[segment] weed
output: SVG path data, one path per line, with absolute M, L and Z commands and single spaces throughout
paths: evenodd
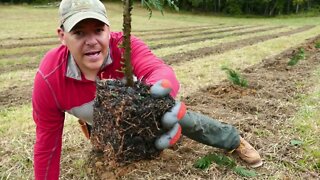
M 315 48 L 320 48 L 320 41 L 317 41 L 315 44 Z
M 255 171 L 251 171 L 243 167 L 239 166 L 237 166 L 234 160 L 228 157 L 223 155 L 214 154 L 210 154 L 206 156 L 201 158 L 195 162 L 194 166 L 197 168 L 204 169 L 208 168 L 212 163 L 213 162 L 214 162 L 220 166 L 222 166 L 232 170 L 237 174 L 244 177 L 253 177 L 257 175 Z
M 293 56 L 288 63 L 289 66 L 293 66 L 295 65 L 301 60 L 305 58 L 305 52 L 303 48 L 299 48 L 298 52 L 293 55 Z
M 225 70 L 228 76 L 228 78 L 233 84 L 238 85 L 242 87 L 247 87 L 248 85 L 248 83 L 246 79 L 242 77 L 239 73 L 234 70 L 224 66 L 220 69 Z

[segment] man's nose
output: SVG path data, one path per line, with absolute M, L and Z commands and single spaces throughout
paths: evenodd
M 97 40 L 95 34 L 88 34 L 86 40 L 86 45 L 92 46 L 97 44 Z

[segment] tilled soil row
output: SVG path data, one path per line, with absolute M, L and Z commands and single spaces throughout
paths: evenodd
M 48 45 L 56 45 L 54 44 L 58 45 L 60 42 L 57 38 L 56 39 L 48 41 L 42 42 L 26 42 L 14 44 L 15 43 L 3 45 L 0 44 L 0 49 L 11 49 L 25 47 L 43 46 Z
M 12 54 L 0 55 L 0 61 L 5 60 L 12 59 L 10 58 L 18 59 L 23 56 L 26 57 L 33 57 L 37 55 L 41 55 L 39 54 L 45 55 L 43 54 L 48 51 L 46 49 L 45 51 L 46 52 L 41 51 L 34 51 L 24 52 L 20 52 Z M 51 47 L 55 47 L 54 45 Z M 0 73 L 1 75 L 1 71 L 0 69 Z M 48 50 L 50 49 L 49 47 Z
M 190 32 L 191 29 L 195 31 L 195 30 L 199 31 L 198 30 L 206 29 L 217 28 L 221 27 L 220 28 L 224 26 L 224 24 L 215 24 L 211 25 L 207 25 L 191 26 L 182 27 L 170 28 L 161 29 L 149 30 L 133 31 L 132 34 L 139 36 L 155 35 L 159 35 L 171 33 L 177 33 Z M 227 27 L 226 25 L 225 27 Z
M 20 40 L 20 41 L 24 40 L 28 40 L 41 39 L 54 38 L 57 36 L 55 35 L 47 35 L 45 36 L 28 37 L 14 37 L 14 38 L 12 37 L 0 39 L 0 42 L 2 42 L 10 40 Z M 1 44 L 0 46 L 1 48 Z
M 32 83 L 31 81 L 29 85 L 20 86 L 16 85 L 11 87 L 6 90 L 1 92 L 0 97 L 0 109 L 6 109 L 10 107 L 15 107 L 29 103 L 30 103 L 31 106 L 32 85 Z
M 241 132 L 242 135 L 258 149 L 264 160 L 264 165 L 255 170 L 259 175 L 254 179 L 265 179 L 274 178 L 276 173 L 281 175 L 278 179 L 318 179 L 319 175 L 306 169 L 302 170 L 301 167 L 295 167 L 295 163 L 290 164 L 290 162 L 296 162 L 297 156 L 301 155 L 301 149 L 290 145 L 290 139 L 294 136 L 289 133 L 285 134 L 287 129 L 293 128 L 288 119 L 294 115 L 298 108 L 293 102 L 297 94 L 306 92 L 309 86 L 305 84 L 305 86 L 299 88 L 296 83 L 306 82 L 314 69 L 320 65 L 320 49 L 314 49 L 314 43 L 320 36 L 311 39 L 306 43 L 298 47 L 289 49 L 278 55 L 272 58 L 266 59 L 261 62 L 242 71 L 241 73 L 249 82 L 249 88 L 243 88 L 232 85 L 227 81 L 223 81 L 217 85 L 210 86 L 182 99 L 187 104 L 188 109 L 199 112 L 236 126 Z M 159 177 L 174 179 L 213 179 L 237 179 L 241 178 L 232 171 L 213 164 L 205 171 L 194 168 L 193 164 L 196 160 L 205 155 L 215 152 L 219 154 L 225 152 L 221 150 L 203 145 L 183 137 L 182 143 L 173 150 L 165 151 L 159 159 L 152 161 L 138 162 L 121 171 L 125 174 L 121 179 L 137 179 L 143 177 L 147 177 L 151 179 Z M 307 58 L 295 66 L 290 67 L 286 64 L 299 47 L 303 47 L 306 51 Z M 233 157 L 237 159 L 237 164 L 245 166 L 237 156 Z M 288 170 L 282 163 L 289 163 Z M 117 175 L 122 175 L 120 171 Z
M 153 50 L 166 47 L 172 47 L 176 46 L 189 44 L 204 41 L 216 39 L 222 39 L 227 37 L 236 36 L 240 36 L 242 35 L 255 33 L 259 32 L 263 32 L 278 29 L 286 27 L 284 26 L 277 26 L 273 27 L 268 27 L 251 30 L 242 32 L 238 32 L 230 34 L 224 35 L 217 35 L 213 33 L 211 33 L 215 36 L 209 36 L 209 35 L 205 37 L 194 39 L 187 40 L 183 41 L 178 41 L 175 43 L 170 42 L 170 43 L 159 44 L 151 46 L 149 47 Z M 234 31 L 232 29 L 229 31 L 223 31 L 226 32 L 230 32 Z M 242 29 L 250 29 L 248 28 L 239 28 Z M 251 27 L 249 28 L 254 28 L 255 26 Z M 201 35 L 200 33 L 199 35 Z
M 223 43 L 216 45 L 212 47 L 206 47 L 188 51 L 189 52 L 176 53 L 161 57 L 167 64 L 174 64 L 181 63 L 206 56 L 212 55 L 219 54 L 235 49 L 238 49 L 247 46 L 256 44 L 265 41 L 277 38 L 279 37 L 292 35 L 298 33 L 309 30 L 315 27 L 314 25 L 308 25 L 284 32 L 282 32 L 270 35 L 265 35 L 247 38 L 227 43 Z
M 256 25 L 252 26 L 245 26 L 241 25 L 239 26 L 235 25 L 237 26 L 228 26 L 212 28 L 204 28 L 200 30 L 192 31 L 192 34 L 190 34 L 190 31 L 181 31 L 173 33 L 167 33 L 173 35 L 169 37 L 157 37 L 147 38 L 143 40 L 149 42 L 151 41 L 168 40 L 177 39 L 193 36 L 191 37 L 202 35 L 208 35 L 214 33 L 221 33 L 226 32 L 239 30 L 249 28 L 257 27 Z M 206 31 L 209 30 L 211 31 Z

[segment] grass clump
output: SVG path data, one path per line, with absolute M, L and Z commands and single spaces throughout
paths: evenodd
M 234 160 L 228 157 L 223 155 L 214 154 L 210 154 L 206 156 L 201 158 L 195 162 L 194 167 L 201 169 L 205 169 L 207 168 L 214 162 L 218 165 L 232 170 L 233 171 L 237 174 L 244 177 L 253 177 L 257 175 L 255 171 L 251 171 L 243 167 L 239 166 L 237 166 Z
M 288 63 L 289 66 L 293 66 L 295 65 L 301 60 L 305 58 L 305 50 L 303 48 L 299 48 L 298 52 L 296 54 L 295 52 L 293 56 Z
M 320 41 L 317 41 L 315 44 L 315 48 L 320 48 Z
M 234 84 L 242 87 L 247 87 L 248 85 L 248 81 L 237 72 L 234 70 L 230 68 L 223 66 L 221 69 L 225 71 L 226 71 L 227 75 L 228 75 L 228 79 Z

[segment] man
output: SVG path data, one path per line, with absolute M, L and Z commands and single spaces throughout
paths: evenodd
M 59 7 L 60 25 L 57 32 L 61 42 L 60 46 L 51 50 L 46 54 L 41 63 L 35 77 L 33 94 L 32 98 L 33 108 L 33 116 L 36 126 L 36 140 L 34 148 L 34 167 L 35 179 L 59 179 L 60 160 L 65 112 L 67 112 L 86 122 L 85 125 L 91 125 L 93 117 L 93 101 L 95 97 L 96 86 L 95 81 L 98 79 L 120 79 L 124 78 L 124 74 L 120 71 L 122 66 L 121 57 L 123 50 L 120 46 L 122 39 L 122 32 L 110 32 L 109 23 L 104 5 L 98 0 L 62 0 Z M 229 125 L 221 123 L 206 116 L 189 111 L 184 112 L 183 116 L 179 117 L 179 127 L 181 126 L 182 134 L 201 143 L 228 150 L 235 150 L 239 156 L 253 167 L 257 167 L 262 165 L 261 159 L 257 151 L 239 135 L 236 129 Z M 161 84 L 166 78 L 170 83 L 170 96 L 175 97 L 179 89 L 179 84 L 172 69 L 155 56 L 142 41 L 134 37 L 131 37 L 131 44 L 132 48 L 131 57 L 131 61 L 135 76 L 139 79 L 143 79 L 146 84 L 150 84 L 156 86 L 158 81 Z M 179 136 L 178 132 L 168 138 L 172 140 Z M 171 110 L 179 112 L 182 109 L 180 104 L 177 110 Z M 164 148 L 168 147 L 160 144 L 159 148 Z M 168 143 L 171 145 L 176 141 Z

